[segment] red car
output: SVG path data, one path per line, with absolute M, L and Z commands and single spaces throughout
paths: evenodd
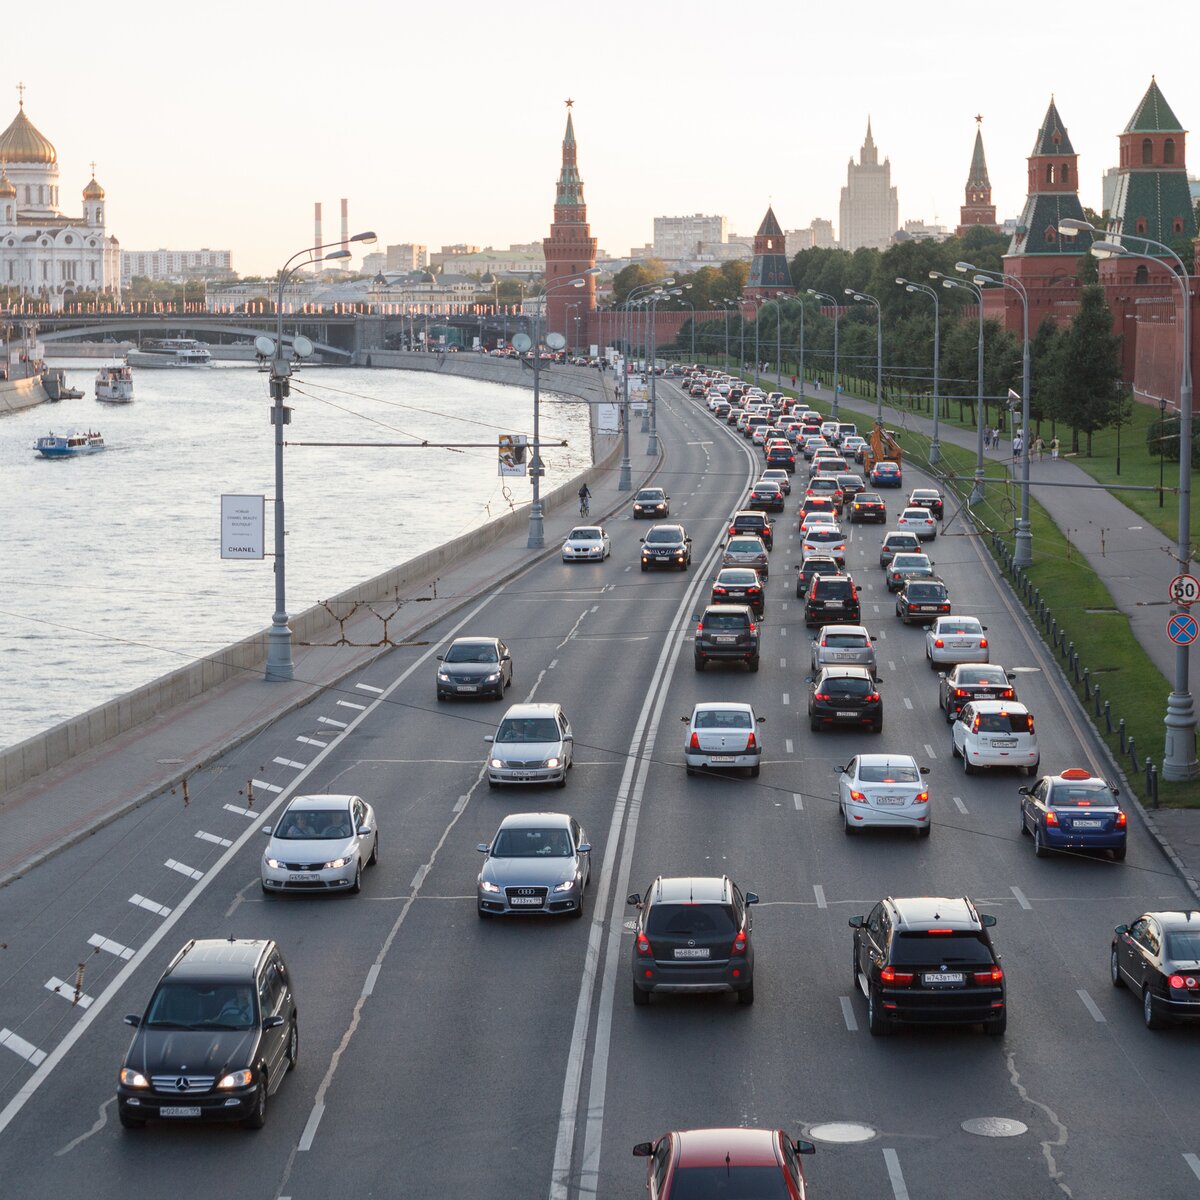
M 799 1139 L 791 1140 L 784 1131 L 776 1129 L 716 1128 L 666 1133 L 655 1142 L 642 1142 L 633 1147 L 634 1156 L 648 1158 L 647 1191 L 657 1200 L 691 1200 L 696 1197 L 752 1197 L 764 1200 L 806 1200 L 806 1184 L 799 1156 L 816 1152 L 813 1143 Z

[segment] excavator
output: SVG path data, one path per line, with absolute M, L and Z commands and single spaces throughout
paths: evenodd
M 900 464 L 902 460 L 902 451 L 895 434 L 886 430 L 876 421 L 869 438 L 869 448 L 864 452 L 863 461 L 864 474 L 868 476 L 876 463 L 882 461 L 890 461 Z

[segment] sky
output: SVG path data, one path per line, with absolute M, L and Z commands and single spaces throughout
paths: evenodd
M 92 159 L 107 193 L 109 230 L 126 250 L 228 248 L 240 274 L 268 274 L 311 242 L 313 202 L 323 202 L 326 239 L 338 237 L 339 199 L 348 197 L 351 233 L 370 228 L 386 243 L 473 244 L 500 248 L 545 237 L 551 220 L 567 98 L 571 98 L 592 233 L 612 256 L 651 241 L 655 215 L 724 214 L 733 233 L 753 234 L 770 202 L 785 230 L 806 227 L 815 216 L 835 221 L 849 157 L 857 158 L 869 115 L 880 155 L 890 157 L 901 217 L 956 226 L 979 113 L 998 218 L 1018 216 L 1025 198 L 1026 162 L 1052 93 L 1080 159 L 1082 203 L 1100 210 L 1102 172 L 1116 160 L 1118 136 L 1154 76 L 1185 128 L 1200 118 L 1200 76 L 1189 70 L 1177 23 L 1148 35 L 1127 4 L 1095 0 L 1078 11 L 1021 0 L 983 7 L 952 0 L 859 0 L 850 6 L 762 0 L 748 9 L 714 1 L 610 0 L 603 4 L 458 0 L 453 4 L 344 0 L 340 5 L 216 0 L 194 10 L 140 0 L 58 0 L 50 22 L 36 5 L 12 6 L 0 46 L 0 128 L 17 112 L 17 82 L 24 81 L 27 115 L 58 150 L 63 211 L 76 213 Z

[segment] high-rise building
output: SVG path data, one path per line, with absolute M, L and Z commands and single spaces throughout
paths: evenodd
M 981 131 L 982 116 L 976 116 L 977 126 L 973 154 L 965 189 L 965 201 L 960 210 L 960 223 L 955 233 L 961 237 L 969 228 L 980 226 L 994 232 L 999 232 L 996 216 L 996 209 L 991 200 L 991 189 L 984 152 Z
M 839 244 L 842 249 L 852 251 L 862 247 L 884 249 L 889 246 L 899 226 L 897 190 L 890 183 L 890 159 L 879 162 L 877 149 L 873 139 L 871 124 L 869 118 L 866 134 L 857 165 L 851 157 L 848 165 L 847 184 L 841 191 L 839 234 Z
M 834 234 L 833 223 L 830 219 L 815 218 L 811 225 L 813 236 L 813 247 L 819 249 L 833 249 L 837 247 L 837 242 Z
M 654 217 L 653 255 L 667 262 L 685 261 L 700 257 L 706 244 L 726 242 L 728 235 L 728 222 L 725 216 L 695 214 L 690 216 L 670 217 Z
M 783 232 L 770 205 L 754 238 L 753 255 L 749 275 L 742 294 L 748 299 L 773 299 L 779 291 L 795 292 L 790 274 Z
M 427 245 L 411 244 L 406 243 L 386 246 L 386 270 L 391 271 L 404 271 L 425 270 L 429 264 L 429 254 Z
M 580 336 L 586 339 L 589 317 L 596 309 L 595 278 L 584 273 L 596 265 L 597 240 L 591 237 L 582 182 L 577 167 L 575 131 L 568 101 L 567 121 L 562 147 L 562 159 L 550 234 L 543 242 L 545 263 L 547 332 L 565 333 L 567 329 L 566 310 L 568 304 L 579 305 L 582 330 Z M 584 285 L 578 288 L 566 286 L 572 278 L 584 278 Z
M 127 285 L 135 276 L 158 281 L 182 282 L 191 279 L 227 279 L 233 275 L 231 251 L 205 249 L 190 251 L 177 251 L 162 249 L 151 251 L 121 251 L 121 285 Z

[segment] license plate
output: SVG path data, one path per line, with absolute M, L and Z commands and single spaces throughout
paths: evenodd
M 876 803 L 880 805 L 888 805 L 895 806 L 902 805 L 906 802 L 904 797 L 900 796 L 881 796 L 877 798 Z
M 159 1116 L 163 1118 L 197 1118 L 201 1116 L 201 1111 L 200 1107 L 167 1106 L 159 1108 Z
M 852 718 L 858 716 L 858 713 L 853 711 L 837 711 L 836 716 L 840 718 Z
M 736 635 L 716 635 L 714 638 L 714 642 L 722 644 L 733 644 L 737 640 Z
M 289 881 L 312 881 L 321 879 L 319 873 L 295 873 L 288 876 Z
M 1072 822 L 1073 828 L 1103 828 L 1103 821 L 1099 819 L 1077 819 Z
M 736 761 L 736 755 L 718 755 L 714 754 L 709 756 L 711 763 L 731 763 Z
M 937 605 L 920 605 L 915 607 L 917 607 L 917 611 L 926 612 L 933 612 L 937 611 Z
M 542 898 L 538 897 L 513 897 L 510 901 L 511 906 L 541 906 L 543 902 Z
M 976 644 L 968 640 L 955 640 L 950 643 L 950 645 L 955 648 L 971 648 Z
M 960 985 L 964 983 L 965 979 L 964 974 L 959 972 L 931 972 L 923 974 L 923 982 L 928 986 L 937 986 Z
M 825 607 L 829 609 L 841 609 L 843 606 L 843 601 L 827 600 L 825 603 Z
M 535 772 L 523 771 L 513 772 L 510 775 L 511 778 L 517 780 L 530 780 L 536 778 Z
M 478 685 L 456 685 L 456 691 L 462 693 L 472 693 L 478 690 Z
M 705 959 L 710 957 L 710 948 L 676 948 L 673 955 L 677 959 Z
M 992 738 L 991 745 L 995 748 L 1011 748 L 1016 747 L 1017 743 L 1016 739 L 1008 739 Z
M 833 654 L 833 659 L 836 661 L 853 661 L 855 656 L 852 652 L 841 652 Z

